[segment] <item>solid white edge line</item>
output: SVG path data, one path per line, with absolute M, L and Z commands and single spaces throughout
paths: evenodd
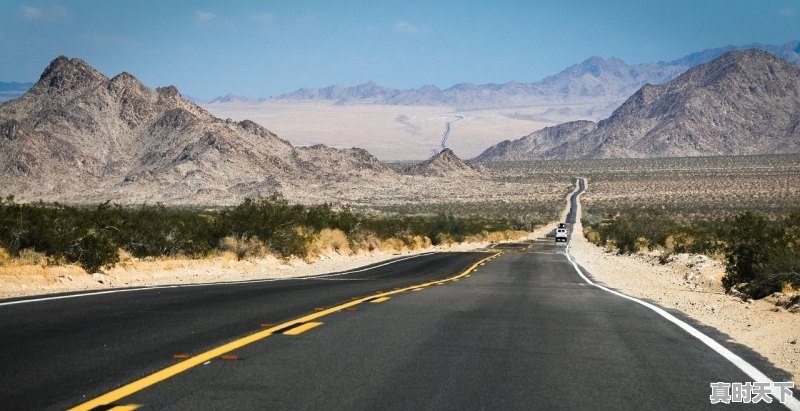
M 308 276 L 275 278 L 220 282 L 185 284 L 178 284 L 146 287 L 117 289 L 88 292 L 84 293 L 27 299 L 7 302 L 0 302 L 0 306 L 7 306 L 21 304 L 47 301 L 91 296 L 139 291 L 180 288 L 243 284 L 273 282 L 291 280 L 304 280 L 321 279 L 366 271 L 414 258 L 435 254 L 435 252 L 427 252 L 415 255 L 397 259 L 381 264 L 360 269 L 353 270 L 329 274 L 324 274 Z
M 767 376 L 752 365 L 728 349 L 690 325 L 672 315 L 661 308 L 649 303 L 616 291 L 595 283 L 585 276 L 579 267 L 571 257 L 570 252 L 570 244 L 568 244 L 565 254 L 577 273 L 589 284 L 610 293 L 637 303 L 650 309 L 676 325 L 706 345 L 732 363 L 756 382 L 769 382 L 772 387 L 774 381 Z M 783 404 L 789 409 L 793 411 L 800 411 L 800 400 L 792 396 L 785 400 Z M 771 394 L 774 400 L 773 403 L 778 401 L 780 390 L 773 386 Z M 576 202 L 579 203 L 580 193 Z

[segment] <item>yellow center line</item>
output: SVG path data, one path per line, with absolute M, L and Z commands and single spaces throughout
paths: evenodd
M 274 332 L 297 324 L 310 323 L 315 320 L 345 309 L 364 303 L 376 298 L 391 296 L 406 291 L 433 285 L 440 285 L 445 282 L 464 277 L 477 268 L 479 264 L 484 262 L 493 257 L 486 257 L 471 266 L 463 272 L 453 277 L 442 280 L 438 280 L 412 286 L 389 292 L 381 292 L 377 294 L 353 300 L 331 308 L 321 310 L 297 319 L 286 322 L 230 342 L 192 357 L 137 380 L 72 408 L 68 411 L 87 411 L 106 406 L 199 365 L 217 358 L 230 352 L 268 337 Z M 498 252 L 492 255 L 496 257 L 502 253 Z
M 298 335 L 302 333 L 323 324 L 320 322 L 310 322 L 283 332 L 284 335 L 289 335 L 293 336 Z
M 370 301 L 370 302 L 375 304 L 384 302 L 390 299 L 390 297 L 381 297 Z
M 124 405 L 116 406 L 114 407 L 109 409 L 109 411 L 132 411 L 138 409 L 142 407 L 142 405 L 136 404 L 130 404 L 128 405 Z

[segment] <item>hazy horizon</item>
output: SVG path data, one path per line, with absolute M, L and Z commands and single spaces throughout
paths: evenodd
M 781 44 L 800 38 L 800 5 L 790 0 L 778 0 L 767 3 L 718 0 L 700 2 L 680 1 L 663 4 L 643 4 L 634 1 L 592 2 L 553 5 L 511 1 L 488 4 L 453 2 L 420 3 L 408 2 L 371 3 L 349 2 L 333 4 L 312 1 L 284 3 L 245 1 L 222 4 L 211 1 L 140 2 L 126 3 L 95 1 L 11 1 L 0 4 L 0 52 L 9 59 L 0 68 L 0 81 L 34 82 L 47 63 L 59 55 L 82 58 L 109 77 L 126 70 L 150 87 L 176 85 L 183 94 L 206 100 L 227 94 L 255 97 L 275 96 L 306 87 L 361 84 L 370 81 L 389 88 L 406 89 L 432 84 L 444 89 L 459 83 L 535 82 L 593 56 L 620 58 L 628 64 L 673 60 L 703 49 L 754 43 Z

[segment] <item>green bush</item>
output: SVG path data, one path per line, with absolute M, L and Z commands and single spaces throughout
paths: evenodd
M 732 219 L 729 223 L 726 241 L 726 274 L 723 280 L 723 286 L 728 290 L 740 284 L 745 284 L 740 291 L 754 298 L 760 298 L 783 289 L 787 285 L 800 286 L 800 257 L 797 252 L 797 239 L 796 234 L 800 229 L 800 221 L 797 217 L 800 212 L 795 212 L 782 222 L 776 222 L 768 220 L 762 216 L 748 212 Z
M 237 206 L 214 210 L 168 207 L 161 204 L 130 207 L 107 203 L 91 207 L 83 207 L 38 203 L 16 203 L 12 197 L 0 200 L 0 247 L 17 258 L 25 250 L 46 254 L 48 261 L 76 263 L 91 273 L 118 263 L 120 248 L 138 258 L 173 256 L 201 257 L 221 248 L 235 252 L 239 258 L 260 255 L 267 251 L 282 257 L 307 257 L 309 246 L 315 235 L 324 229 L 340 230 L 345 233 L 352 249 L 357 249 L 371 238 L 386 239 L 392 238 L 409 239 L 426 237 L 436 242 L 446 238 L 461 242 L 466 236 L 488 231 L 499 231 L 517 228 L 515 221 L 503 218 L 459 217 L 443 212 L 436 215 L 359 214 L 346 206 L 338 210 L 327 204 L 313 206 L 293 205 L 278 195 L 267 198 L 247 199 Z
M 752 298 L 760 298 L 782 289 L 787 285 L 800 286 L 800 209 L 791 213 L 784 220 L 771 220 L 757 213 L 747 212 L 723 221 L 699 221 L 692 223 L 671 218 L 659 210 L 642 209 L 618 211 L 604 219 L 584 222 L 587 227 L 587 237 L 600 246 L 614 245 L 620 254 L 636 251 L 639 246 L 645 245 L 649 248 L 662 247 L 665 253 L 684 252 L 715 255 L 720 253 L 724 255 L 726 262 L 726 273 L 721 283 L 728 292 L 734 287 Z

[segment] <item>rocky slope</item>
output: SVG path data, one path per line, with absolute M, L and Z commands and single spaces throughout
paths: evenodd
M 109 200 L 129 203 L 162 201 L 172 203 L 230 203 L 239 201 L 246 196 L 268 195 L 281 189 L 300 190 L 308 182 L 323 184 L 329 180 L 357 179 L 365 181 L 382 176 L 392 176 L 393 172 L 363 150 L 337 150 L 324 147 L 296 148 L 254 122 L 222 120 L 183 98 L 175 87 L 149 89 L 128 73 L 122 73 L 110 79 L 81 60 L 60 57 L 52 61 L 32 88 L 19 98 L 0 105 L 0 183 L 3 193 L 31 200 L 86 202 Z
M 466 163 L 454 154 L 451 149 L 446 148 L 431 158 L 421 163 L 415 165 L 406 170 L 406 174 L 428 177 L 468 178 L 479 178 L 481 174 L 479 169 Z
M 490 148 L 477 158 L 484 161 L 501 160 L 589 158 L 730 155 L 800 153 L 800 68 L 762 50 L 751 50 L 729 52 L 710 62 L 693 68 L 665 85 L 644 85 L 610 116 L 595 126 L 586 122 L 567 123 L 539 131 L 515 141 L 507 141 Z
M 552 150 L 558 146 L 577 143 L 597 128 L 597 124 L 591 121 L 580 120 L 557 125 L 539 130 L 517 140 L 506 140 L 491 147 L 476 157 L 474 161 L 522 161 L 536 159 L 550 159 Z

